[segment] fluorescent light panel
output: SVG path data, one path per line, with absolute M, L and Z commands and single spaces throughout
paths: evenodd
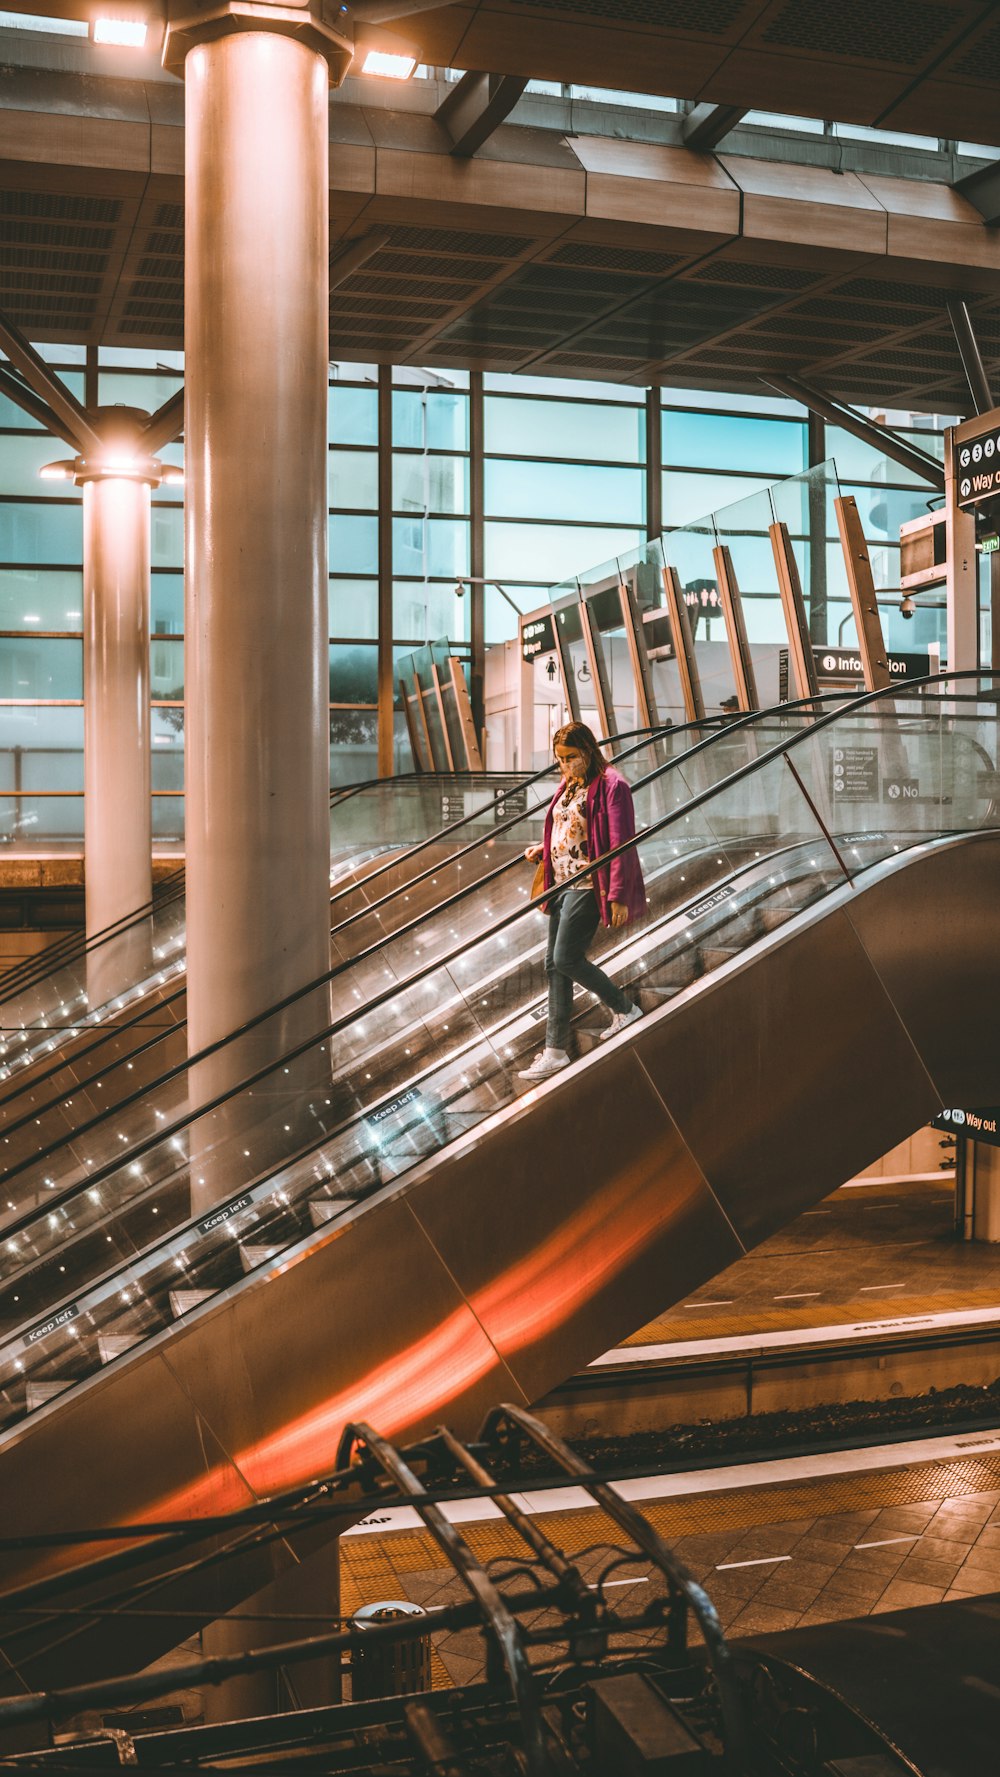
M 375 75 L 402 80 L 409 78 L 416 66 L 416 58 L 401 54 L 393 54 L 382 50 L 370 49 L 366 54 L 362 69 L 365 74 Z
M 144 46 L 147 34 L 147 25 L 145 21 L 132 18 L 97 17 L 93 23 L 92 36 L 95 43 L 109 45 L 140 48 Z

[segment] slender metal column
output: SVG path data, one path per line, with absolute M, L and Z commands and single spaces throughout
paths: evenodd
M 186 820 L 189 1044 L 193 1051 L 223 1036 L 329 968 L 329 804 L 326 400 L 328 369 L 328 70 L 324 56 L 308 43 L 258 28 L 195 43 L 186 56 L 186 615 Z M 300 1003 L 248 1041 L 204 1065 L 205 1086 L 223 1087 L 232 1073 L 304 1037 L 323 1016 L 324 993 Z
M 138 479 L 102 477 L 83 483 L 84 638 L 84 827 L 86 929 L 89 937 L 107 930 L 151 903 L 150 696 L 149 673 L 150 485 Z M 133 965 L 140 967 L 150 943 L 146 926 L 100 945 L 88 960 L 88 991 L 93 1003 L 102 1003 L 133 982 Z
M 645 419 L 646 471 L 645 483 L 646 493 L 646 537 L 652 542 L 660 536 L 662 529 L 662 416 L 661 393 L 659 386 L 652 386 L 646 390 Z
M 392 367 L 383 365 L 378 369 L 378 634 L 377 657 L 377 765 L 379 777 L 392 776 L 394 766 L 393 574 L 392 467 Z
M 485 575 L 484 408 L 483 372 L 471 372 L 469 397 L 470 417 L 470 579 L 469 595 L 470 615 L 470 668 L 469 691 L 477 748 L 482 758 L 486 756 L 485 710 Z
M 959 507 L 953 428 L 947 428 L 945 434 L 946 585 L 947 667 L 952 672 L 977 668 L 979 664 L 978 576 L 978 558 L 975 546 L 975 520 L 973 514 Z

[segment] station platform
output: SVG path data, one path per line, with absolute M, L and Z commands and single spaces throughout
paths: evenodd
M 660 1476 L 618 1484 L 684 1560 L 713 1599 L 728 1637 L 769 1632 L 1000 1591 L 1000 1435 L 929 1439 L 903 1445 Z M 461 1584 L 408 1507 L 366 1521 L 341 1538 L 341 1601 L 345 1615 L 367 1603 L 389 1599 L 414 1601 L 430 1611 L 463 1597 Z M 516 1496 L 592 1584 L 607 1566 L 615 1529 L 581 1492 L 562 1488 L 559 1494 Z M 448 1510 L 482 1563 L 523 1560 L 524 1545 L 486 1503 L 472 1502 Z M 437 1637 L 432 1667 L 435 1686 L 469 1682 L 483 1676 L 483 1644 L 477 1632 Z M 607 1580 L 608 1593 L 663 1585 L 646 1557 L 638 1556 Z
M 1000 1433 L 982 1429 L 802 1456 L 710 1466 L 619 1482 L 707 1588 L 729 1636 L 763 1633 L 1000 1591 Z M 776 1236 L 627 1339 L 589 1370 L 627 1387 L 626 1371 L 731 1351 L 849 1340 L 867 1352 L 882 1332 L 1000 1325 L 1000 1247 L 959 1240 L 955 1231 L 954 1173 L 950 1167 L 899 1174 L 888 1155 L 880 1171 L 852 1180 Z M 394 1510 L 353 1529 L 341 1541 L 342 1607 L 346 1613 L 380 1598 L 406 1599 L 432 1610 L 460 1596 L 454 1576 L 412 1514 Z M 610 1526 L 584 1495 L 523 1495 L 544 1529 L 591 1578 L 607 1567 Z M 485 1563 L 518 1558 L 519 1541 L 488 1505 L 474 1502 L 453 1511 L 476 1555 Z M 477 1633 L 440 1636 L 432 1657 L 435 1685 L 463 1683 L 482 1676 L 482 1643 Z M 656 1570 L 640 1557 L 608 1581 L 615 1588 L 659 1586 Z M 562 1393 L 540 1406 L 542 1417 L 573 1438 Z M 943 1159 L 932 1131 L 917 1159 Z

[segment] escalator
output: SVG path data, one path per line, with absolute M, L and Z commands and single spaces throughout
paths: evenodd
M 60 950 L 52 970 L 4 985 L 5 996 L 0 1013 L 0 1113 L 11 1149 L 11 1132 L 47 1104 L 69 1095 L 150 1044 L 161 1044 L 162 1067 L 183 1057 L 185 1008 L 184 873 L 182 869 L 148 909 L 87 943 L 77 936 Z M 526 779 L 512 774 L 465 774 L 394 779 L 346 787 L 331 797 L 331 826 L 336 839 L 331 865 L 331 921 L 335 928 L 361 909 L 476 839 L 494 839 L 506 810 L 540 794 L 546 771 Z M 716 721 L 674 731 L 662 745 L 671 752 L 719 725 Z M 645 732 L 608 743 L 628 759 L 652 740 Z M 101 992 L 111 967 L 115 991 Z
M 578 1065 L 527 1091 L 516 1076 L 541 1041 L 543 917 L 493 876 L 442 901 L 418 957 L 413 932 L 387 939 L 368 961 L 363 1013 L 342 1006 L 323 1040 L 328 1086 L 295 1105 L 281 1095 L 281 1069 L 263 1070 L 220 1106 L 215 1166 L 228 1168 L 233 1193 L 199 1214 L 177 1218 L 183 1169 L 168 1162 L 177 1127 L 128 1138 L 128 1162 L 83 1185 L 77 1201 L 92 1205 L 77 1252 L 87 1258 L 36 1316 L 15 1321 L 6 1295 L 0 1348 L 5 1496 L 19 1500 L 18 1533 L 201 1516 L 249 1503 L 331 1468 L 344 1423 L 366 1417 L 397 1437 L 440 1419 L 471 1428 L 498 1398 L 530 1403 L 718 1271 L 950 1103 L 994 1102 L 1000 1082 L 1000 1003 L 993 937 L 1000 843 L 997 694 L 991 674 L 958 676 L 862 699 L 791 734 L 677 806 L 654 811 L 636 841 L 650 897 L 646 921 L 602 936 L 595 957 L 638 996 L 646 1016 L 607 1045 L 577 996 Z M 126 1655 L 111 1626 L 60 1649 L 44 1624 L 0 1640 L 20 1684 Z M 122 1208 L 114 1179 L 142 1167 L 145 1213 L 161 1212 L 142 1232 Z M 66 1555 L 6 1549 L 0 1556 L 3 1581 L 43 1571 Z M 254 1166 L 277 1121 L 297 1118 L 283 1163 Z M 199 1158 L 208 1151 L 215 1112 L 199 1106 Z M 166 1631 L 152 1622 L 143 1645 L 150 1657 Z M 98 1276 L 94 1253 L 103 1239 L 111 1262 Z
M 309 1152 L 322 1135 L 337 1128 L 335 1099 L 301 1092 L 284 1067 L 257 1092 L 252 1123 L 239 1111 L 239 1146 L 225 1140 L 231 1112 L 223 1105 L 214 1120 L 200 1117 L 192 1137 L 191 1117 L 206 1097 L 183 1055 L 182 1030 L 147 1035 L 143 1043 L 124 1049 L 118 1031 L 69 1065 L 58 1061 L 17 1117 L 8 1112 L 0 1142 L 0 1236 L 6 1241 L 0 1287 L 0 1330 L 44 1311 L 70 1274 L 78 1286 L 104 1271 L 116 1254 L 124 1260 L 192 1212 L 196 1152 L 222 1182 L 196 1192 L 199 1207 L 207 1207 L 297 1151 Z M 523 848 L 538 839 L 551 785 L 544 784 L 530 812 L 409 877 L 403 872 L 395 893 L 355 909 L 333 934 L 338 961 L 329 980 L 335 1004 L 360 1012 L 368 1000 L 412 972 L 413 960 L 449 947 L 460 923 L 466 941 L 490 928 L 497 909 L 521 908 L 528 893 Z M 685 748 L 690 736 L 672 731 L 618 759 L 619 766 L 634 773 L 637 821 L 646 826 L 772 743 L 811 722 L 813 710 L 794 707 L 775 716 L 763 714 Z M 693 888 L 703 867 L 703 840 L 694 835 L 679 839 L 678 878 Z M 28 1410 L 44 1403 L 48 1382 L 28 1390 Z M 455 909 L 448 920 L 438 918 L 442 903 Z M 354 1019 L 355 1032 L 364 1036 L 364 1020 Z
M 134 1139 L 134 1113 L 145 1131 L 150 1115 L 149 1094 L 163 1087 L 155 1108 L 161 1121 L 194 1104 L 186 1061 L 182 956 L 175 962 L 166 956 L 158 969 L 156 1006 L 115 1012 L 109 1023 L 94 1011 L 68 1050 L 58 1045 L 58 1033 L 47 1033 L 40 1061 L 24 1080 L 19 1073 L 0 1096 L 0 1236 L 22 1231 L 24 1216 L 44 1204 L 47 1214 L 60 1209 L 60 1191 L 87 1167 L 100 1168 Z M 444 832 L 381 864 L 370 876 L 341 890 L 330 903 L 337 923 L 331 935 L 333 992 L 359 1006 L 380 986 L 386 961 L 385 940 L 414 925 L 454 893 L 505 867 L 518 875 L 518 898 L 524 897 L 523 849 L 540 837 L 541 817 L 551 794 L 551 772 L 544 772 L 522 787 L 516 804 L 527 812 L 507 814 L 515 799 L 507 792 L 500 822 L 492 806 L 484 828 L 477 808 Z M 627 745 L 615 762 L 636 786 L 639 820 L 655 818 L 793 730 L 813 721 L 816 707 L 806 702 L 722 726 L 715 723 L 668 730 Z M 61 1225 L 54 1220 L 43 1248 L 61 1237 Z M 418 954 L 428 954 L 428 935 L 413 938 Z M 396 976 L 410 972 L 405 952 L 401 964 L 389 963 Z M 477 916 L 489 918 L 488 900 Z

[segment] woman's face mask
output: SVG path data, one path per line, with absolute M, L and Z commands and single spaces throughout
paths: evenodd
M 583 753 L 577 749 L 557 745 L 555 749 L 555 756 L 562 775 L 565 781 L 586 781 L 587 767 Z

